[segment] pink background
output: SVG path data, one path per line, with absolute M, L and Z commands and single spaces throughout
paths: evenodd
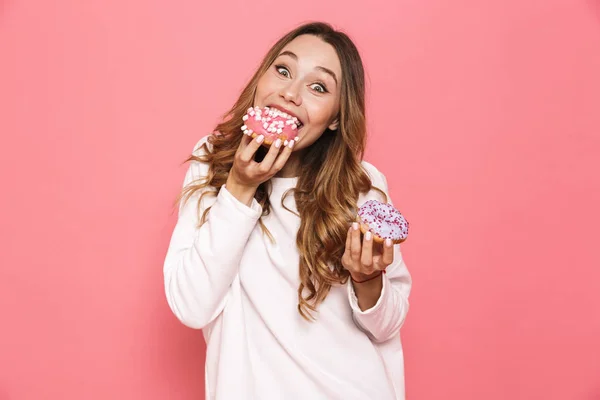
M 277 1 L 151 2 L 138 0 L 45 2 L 0 0 L 0 130 L 4 144 L 0 161 L 2 180 L 0 244 L 0 399 L 198 399 L 203 397 L 204 344 L 200 332 L 183 327 L 169 311 L 163 292 L 162 263 L 175 219 L 171 205 L 181 186 L 185 167 L 180 165 L 200 137 L 209 132 L 233 101 L 270 45 L 281 34 L 301 22 L 321 18 L 349 31 L 361 51 L 368 71 L 370 139 L 367 158 L 387 174 L 395 202 L 412 224 L 411 236 L 403 249 L 415 282 L 408 321 L 403 329 L 408 399 L 533 399 L 600 400 L 600 258 L 597 246 L 600 196 L 600 2 L 580 0 L 494 0 L 369 1 L 367 6 L 350 6 L 347 1 L 309 0 L 296 4 Z

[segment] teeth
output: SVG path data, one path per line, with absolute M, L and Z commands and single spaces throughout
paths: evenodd
M 246 124 L 245 126 L 244 124 L 241 128 L 242 130 L 246 130 L 247 128 Z
M 242 119 L 244 120 L 242 121 L 247 121 L 249 117 L 248 115 L 244 115 Z

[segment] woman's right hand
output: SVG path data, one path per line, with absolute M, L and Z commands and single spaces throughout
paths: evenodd
M 239 200 L 246 205 L 250 205 L 257 189 L 260 184 L 268 180 L 283 168 L 291 153 L 295 142 L 294 140 L 290 141 L 287 146 L 283 146 L 283 143 L 279 139 L 273 143 L 263 160 L 259 163 L 254 160 L 255 153 L 260 147 L 265 138 L 261 135 L 253 139 L 249 135 L 244 135 L 234 157 L 234 162 L 229 174 L 226 184 L 227 190 Z

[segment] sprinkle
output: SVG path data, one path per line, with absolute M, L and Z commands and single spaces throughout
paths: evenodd
M 383 203 L 373 200 L 369 200 L 362 205 L 358 212 L 360 219 L 372 229 L 374 233 L 383 238 L 390 238 L 394 240 L 402 240 L 406 238 L 408 234 L 408 223 L 399 211 L 394 208 L 391 204 Z

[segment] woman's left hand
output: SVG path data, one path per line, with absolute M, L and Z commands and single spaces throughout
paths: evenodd
M 389 240 L 381 244 L 374 243 L 371 232 L 367 232 L 364 236 L 361 244 L 361 231 L 357 222 L 354 222 L 348 232 L 346 243 L 345 251 L 342 257 L 342 266 L 349 271 L 353 280 L 360 282 L 376 276 L 382 273 L 393 261 L 393 243 Z

